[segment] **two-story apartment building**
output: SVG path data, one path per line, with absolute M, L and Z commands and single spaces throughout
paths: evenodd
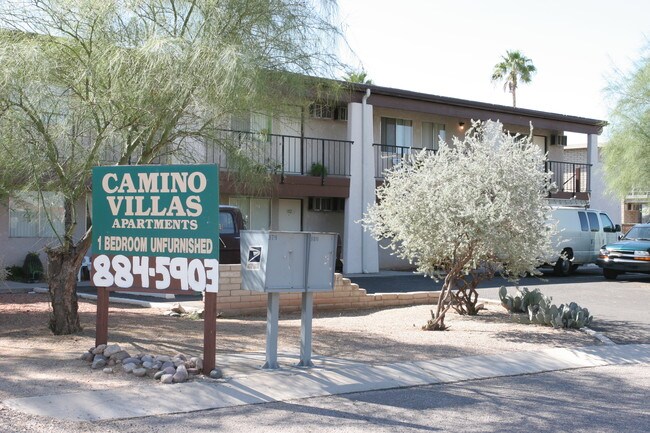
M 345 273 L 375 272 L 382 268 L 405 267 L 405 263 L 393 258 L 374 241 L 359 223 L 366 208 L 375 201 L 375 187 L 382 182 L 383 171 L 395 164 L 406 154 L 424 148 L 435 151 L 441 140 L 451 141 L 452 136 L 462 137 L 473 120 L 498 120 L 512 133 L 528 134 L 532 123 L 534 142 L 548 154 L 546 169 L 552 171 L 558 190 L 548 199 L 555 203 L 598 207 L 597 199 L 590 193 L 604 189 L 602 179 L 598 175 L 597 141 L 606 121 L 490 104 L 363 84 L 344 84 L 345 91 L 336 92 L 337 97 L 296 110 L 293 116 L 272 117 L 261 114 L 237 115 L 220 132 L 219 141 L 235 147 L 244 155 L 253 158 L 264 172 L 271 173 L 271 181 L 261 188 L 245 188 L 230 175 L 237 165 L 216 145 L 195 145 L 198 162 L 219 163 L 221 170 L 219 203 L 236 205 L 241 207 L 250 229 L 296 230 L 338 232 L 341 236 L 342 255 Z M 32 210 L 0 205 L 0 258 L 6 265 L 19 264 L 27 252 L 42 249 L 51 234 L 38 214 L 46 211 L 35 204 Z M 565 156 L 566 132 L 585 134 L 587 144 L 587 161 L 582 163 L 571 162 Z M 79 204 L 81 216 L 90 207 Z M 23 221 L 27 212 L 33 217 L 30 222 Z M 53 198 L 52 208 L 58 207 Z

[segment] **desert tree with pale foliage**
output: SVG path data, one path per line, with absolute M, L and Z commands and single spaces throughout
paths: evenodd
M 392 253 L 413 263 L 419 272 L 444 281 L 436 309 L 424 329 L 446 330 L 445 315 L 451 307 L 463 314 L 476 314 L 478 295 L 476 289 L 477 283 L 498 273 L 515 280 L 527 273 L 538 274 L 537 268 L 550 253 L 552 229 L 547 224 L 550 209 L 545 199 L 551 186 L 550 177 L 544 170 L 545 156 L 539 147 L 532 144 L 530 137 L 511 135 L 497 122 L 477 122 L 467 132 L 463 140 L 454 137 L 452 146 L 443 142 L 437 152 L 423 151 L 412 155 L 385 173 L 385 183 L 377 189 L 377 203 L 366 212 L 363 223 L 376 239 L 388 241 Z

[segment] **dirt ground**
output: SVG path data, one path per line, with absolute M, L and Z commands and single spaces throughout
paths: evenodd
M 430 316 L 431 305 L 340 313 L 315 311 L 313 326 L 313 355 L 376 364 L 533 350 L 556 347 L 570 347 L 601 344 L 596 339 L 577 330 L 561 330 L 518 323 L 499 305 L 487 305 L 488 309 L 473 317 L 450 314 L 446 321 L 451 329 L 441 332 L 422 331 L 421 327 Z M 55 336 L 47 329 L 49 306 L 47 294 L 0 294 L 0 402 L 8 398 L 127 386 L 135 382 L 162 386 L 151 379 L 134 377 L 121 372 L 109 374 L 93 370 L 78 357 L 94 345 L 96 304 L 80 300 L 80 314 L 84 330 L 77 335 Z M 182 353 L 191 356 L 203 356 L 203 321 L 164 316 L 162 310 L 111 304 L 109 312 L 109 343 L 117 343 L 132 354 L 143 353 L 172 355 Z M 252 372 L 259 364 L 228 365 L 231 355 L 244 354 L 264 355 L 266 316 L 234 318 L 218 318 L 217 323 L 217 365 L 223 369 L 226 377 Z M 300 314 L 282 314 L 280 322 L 278 354 L 299 354 Z

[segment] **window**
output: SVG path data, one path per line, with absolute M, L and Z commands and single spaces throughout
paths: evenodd
M 578 212 L 579 220 L 580 220 L 581 230 L 587 232 L 589 231 L 589 227 L 586 214 L 585 212 Z
M 312 211 L 323 212 L 340 212 L 344 211 L 345 205 L 345 198 L 329 197 L 310 197 L 308 203 L 308 210 Z
M 322 102 L 318 102 L 310 105 L 309 108 L 309 114 L 311 118 L 318 119 L 339 120 L 344 121 L 348 121 L 348 113 L 347 106 L 335 106 Z
M 336 120 L 347 121 L 348 119 L 348 110 L 347 106 L 340 106 L 336 108 L 336 117 L 335 115 Z
M 235 234 L 235 225 L 233 217 L 230 213 L 226 212 L 220 212 L 219 217 L 219 234 Z
M 439 146 L 441 140 L 445 140 L 445 124 L 440 124 L 428 122 L 422 122 L 422 147 L 427 149 L 438 150 Z
M 22 193 L 15 197 L 10 198 L 9 205 L 9 236 L 17 238 L 24 237 L 54 237 L 58 234 L 62 234 L 64 230 L 64 213 L 63 198 L 61 194 L 50 192 L 39 193 L 33 192 Z
M 412 147 L 412 120 L 390 118 L 382 117 L 381 120 L 381 144 L 388 146 Z
M 245 113 L 243 114 L 231 116 L 231 130 L 237 131 L 259 133 L 263 133 L 267 134 L 271 132 L 272 128 L 272 120 L 270 116 L 262 113 Z
M 603 227 L 603 231 L 606 232 L 613 233 L 615 232 L 615 228 L 613 223 L 610 218 L 606 214 L 602 213 L 600 215 L 600 219 Z
M 251 230 L 270 230 L 271 222 L 270 216 L 271 204 L 270 199 L 261 198 L 239 197 L 231 197 L 228 204 L 239 207 L 244 218 L 246 227 Z
M 600 229 L 600 227 L 597 214 L 593 212 L 589 212 L 587 213 L 588 217 L 591 231 L 594 232 L 598 232 Z
M 320 119 L 334 119 L 334 113 L 335 111 L 332 106 L 325 103 L 315 103 L 311 105 L 309 109 L 311 118 Z

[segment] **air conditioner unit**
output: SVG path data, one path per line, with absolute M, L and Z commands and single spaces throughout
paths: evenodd
M 565 135 L 551 135 L 551 145 L 566 146 L 567 144 L 567 136 Z

